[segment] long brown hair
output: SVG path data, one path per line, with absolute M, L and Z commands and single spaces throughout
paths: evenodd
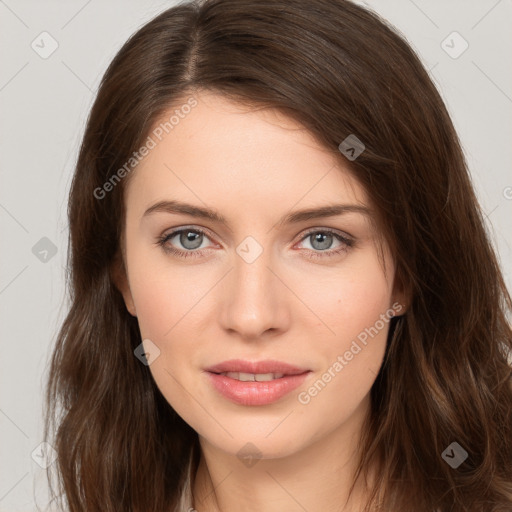
M 398 281 L 409 292 L 410 306 L 402 319 L 393 321 L 384 362 L 371 392 L 371 412 L 362 437 L 360 465 L 355 479 L 374 462 L 380 469 L 367 508 L 379 502 L 385 511 L 510 511 L 512 507 L 512 402 L 511 369 L 506 357 L 512 352 L 512 333 L 507 320 L 512 304 L 486 231 L 457 135 L 440 96 L 417 56 L 398 34 L 373 12 L 343 0 L 210 0 L 182 3 L 165 11 L 135 33 L 119 51 L 104 75 L 84 135 L 69 196 L 69 291 L 71 308 L 59 333 L 50 365 L 45 420 L 45 437 L 57 451 L 58 490 L 71 512 L 116 511 L 160 512 L 173 509 L 178 499 L 188 457 L 198 457 L 197 434 L 177 415 L 158 390 L 147 367 L 132 352 L 142 342 L 136 319 L 130 316 L 112 277 L 121 264 L 120 241 L 124 220 L 123 190 L 137 166 L 120 179 L 119 171 L 147 139 L 151 129 L 162 114 L 203 88 L 248 105 L 277 108 L 307 128 L 323 146 L 343 160 L 366 190 L 379 215 L 383 233 L 393 253 Z M 337 147 L 351 133 L 363 142 L 366 148 L 356 160 L 347 161 Z M 467 457 L 456 469 L 447 463 L 445 451 L 453 454 L 454 441 L 467 452 Z

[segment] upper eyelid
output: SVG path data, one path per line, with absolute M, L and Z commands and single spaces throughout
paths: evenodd
M 213 236 L 209 233 L 211 233 L 207 228 L 195 226 L 182 226 L 184 227 L 179 227 L 170 229 L 168 232 L 163 234 L 162 237 L 168 238 L 169 237 L 174 237 L 175 235 L 187 230 L 200 232 L 208 236 L 209 239 L 213 238 Z

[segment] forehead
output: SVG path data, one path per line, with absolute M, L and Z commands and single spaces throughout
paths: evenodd
M 319 144 L 311 133 L 298 123 L 274 109 L 241 105 L 213 93 L 204 92 L 193 94 L 197 103 L 193 108 L 181 111 L 178 103 L 162 115 L 155 124 L 150 134 L 153 146 L 132 172 L 126 193 L 126 202 L 139 210 L 153 202 L 172 198 L 190 202 L 207 204 L 221 210 L 223 205 L 236 204 L 240 214 L 291 208 L 297 202 L 303 207 L 345 202 L 367 204 L 367 196 L 364 189 L 355 179 L 341 156 Z M 177 110 L 180 115 L 175 115 L 171 124 L 169 120 Z

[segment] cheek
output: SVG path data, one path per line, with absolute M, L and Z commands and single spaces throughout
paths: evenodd
M 298 401 L 303 405 L 310 418 L 318 414 L 327 418 L 325 428 L 343 421 L 352 414 L 370 390 L 378 373 L 384 357 L 391 316 L 389 313 L 392 296 L 390 283 L 386 278 L 376 257 L 360 258 L 355 264 L 342 269 L 333 277 L 312 287 L 309 281 L 310 291 L 308 298 L 308 305 L 317 316 L 314 328 L 318 334 L 314 346 L 315 353 L 321 354 L 323 366 L 318 370 L 315 380 L 303 389 Z M 325 409 L 330 410 L 330 414 L 325 416 Z M 300 293 L 307 293 L 304 288 Z
M 327 347 L 334 347 L 342 351 L 355 338 L 366 329 L 372 327 L 389 308 L 391 304 L 392 294 L 392 287 L 389 279 L 384 274 L 376 255 L 365 253 L 336 269 L 331 272 L 294 280 L 297 284 L 294 290 L 304 301 L 313 314 L 306 317 L 315 320 L 314 328 L 321 340 L 325 340 Z M 327 348 L 327 353 L 332 352 Z
M 134 254 L 132 260 L 133 271 L 130 277 L 132 295 L 135 303 L 141 336 L 158 340 L 172 339 L 176 328 L 182 329 L 195 319 L 201 309 L 201 302 L 211 285 L 205 272 L 201 274 L 185 267 L 172 266 L 162 258 L 155 258 L 154 254 L 139 255 Z

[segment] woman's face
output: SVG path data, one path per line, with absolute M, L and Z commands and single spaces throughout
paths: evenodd
M 120 284 L 129 312 L 137 316 L 152 375 L 163 396 L 184 420 L 212 447 L 234 455 L 250 448 L 266 459 L 291 455 L 343 429 L 369 408 L 369 392 L 383 361 L 391 311 L 400 312 L 400 299 L 393 291 L 394 267 L 386 245 L 383 260 L 379 258 L 378 235 L 371 222 L 372 211 L 364 190 L 351 176 L 343 163 L 321 148 L 305 129 L 273 110 L 250 111 L 209 92 L 196 95 L 197 104 L 163 137 L 150 136 L 156 144 L 136 168 L 126 191 L 125 259 L 127 279 Z M 328 217 L 301 212 L 342 205 Z M 216 219 L 200 212 L 214 211 Z

